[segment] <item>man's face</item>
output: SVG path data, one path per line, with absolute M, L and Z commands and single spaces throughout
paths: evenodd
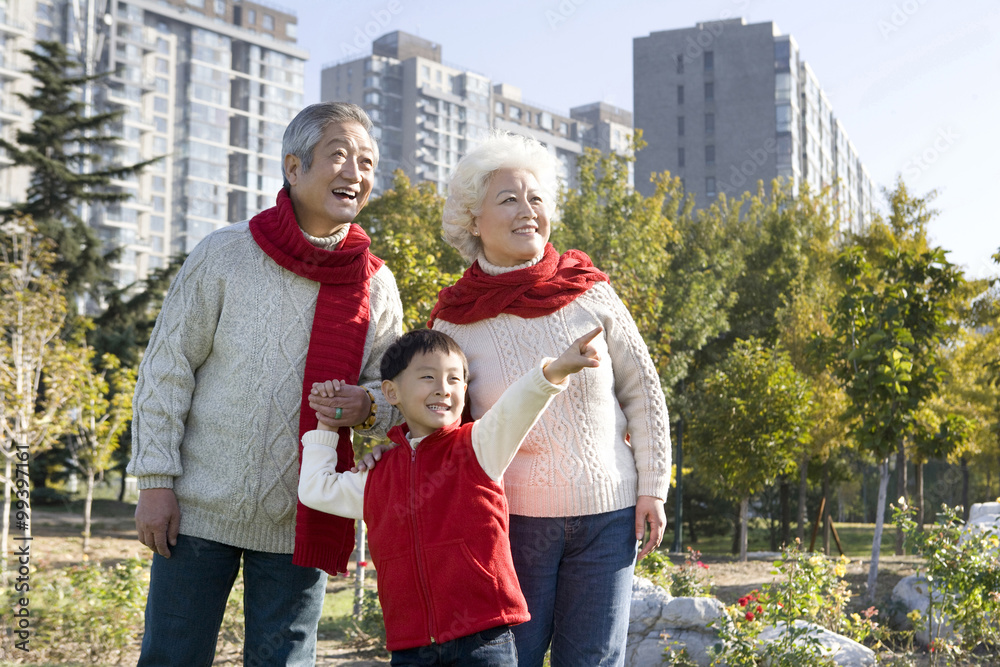
M 303 172 L 301 160 L 292 155 L 285 156 L 285 173 L 290 186 L 290 195 L 299 225 L 305 232 L 318 237 L 328 236 L 345 224 L 350 224 L 365 205 L 372 191 L 377 157 L 369 135 L 361 124 L 351 121 L 328 124 L 313 152 L 313 161 L 308 171 Z

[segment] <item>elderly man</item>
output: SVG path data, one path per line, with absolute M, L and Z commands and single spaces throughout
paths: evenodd
M 297 503 L 300 434 L 316 427 L 316 412 L 308 408 L 307 389 L 313 382 L 337 378 L 353 385 L 341 391 L 330 406 L 334 418 L 323 420 L 341 430 L 340 467 L 352 466 L 350 428 L 383 434 L 395 417 L 377 388 L 381 353 L 400 335 L 402 310 L 393 276 L 369 250 L 370 240 L 354 220 L 371 195 L 378 153 L 370 119 L 359 106 L 326 102 L 305 108 L 289 125 L 282 140 L 284 183 L 274 208 L 210 234 L 191 253 L 170 288 L 140 367 L 134 403 L 132 474 L 138 477 L 140 494 L 135 516 L 139 540 L 154 552 L 140 665 L 211 665 L 227 598 L 243 561 L 245 631 L 244 665 L 314 665 L 317 626 L 328 572 L 344 571 L 353 545 L 353 522 L 310 510 Z

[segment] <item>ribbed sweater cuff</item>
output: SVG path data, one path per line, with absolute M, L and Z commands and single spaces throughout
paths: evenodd
M 339 436 L 338 432 L 319 429 L 315 429 L 305 433 L 302 438 L 303 445 L 312 444 L 322 445 L 336 450 L 339 440 Z
M 638 495 L 643 496 L 653 496 L 661 499 L 666 500 L 670 484 L 670 479 L 669 475 L 666 476 L 640 473 L 638 479 Z
M 148 476 L 138 477 L 138 489 L 143 490 L 157 488 L 173 488 L 175 477 L 171 476 L 163 475 L 161 476 Z

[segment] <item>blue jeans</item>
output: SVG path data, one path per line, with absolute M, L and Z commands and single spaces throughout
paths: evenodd
M 513 627 L 520 667 L 540 667 L 551 641 L 551 667 L 619 666 L 624 664 L 633 574 L 638 543 L 635 537 L 635 511 L 634 507 L 606 513 L 576 517 L 540 518 L 510 515 L 510 539 L 514 565 L 532 620 Z
M 243 664 L 248 667 L 269 666 L 312 667 L 315 662 L 317 624 L 321 613 L 327 577 L 321 570 L 293 565 L 291 554 L 279 554 L 247 550 L 200 538 L 180 535 L 169 559 L 156 554 L 153 560 L 139 667 L 169 666 L 186 667 L 210 666 L 213 662 L 218 635 L 230 592 L 243 560 L 245 635 Z
M 504 625 L 454 639 L 443 643 L 392 652 L 390 665 L 398 667 L 426 667 L 451 665 L 457 667 L 516 667 L 518 663 L 514 640 L 509 626 Z

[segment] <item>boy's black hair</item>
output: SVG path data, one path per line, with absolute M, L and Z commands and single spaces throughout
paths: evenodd
M 455 340 L 446 334 L 430 329 L 416 329 L 405 334 L 390 346 L 384 354 L 380 363 L 380 372 L 382 380 L 393 380 L 407 368 L 416 354 L 436 351 L 446 353 L 454 353 L 461 359 L 463 368 L 463 381 L 468 381 L 468 364 L 465 354 Z

